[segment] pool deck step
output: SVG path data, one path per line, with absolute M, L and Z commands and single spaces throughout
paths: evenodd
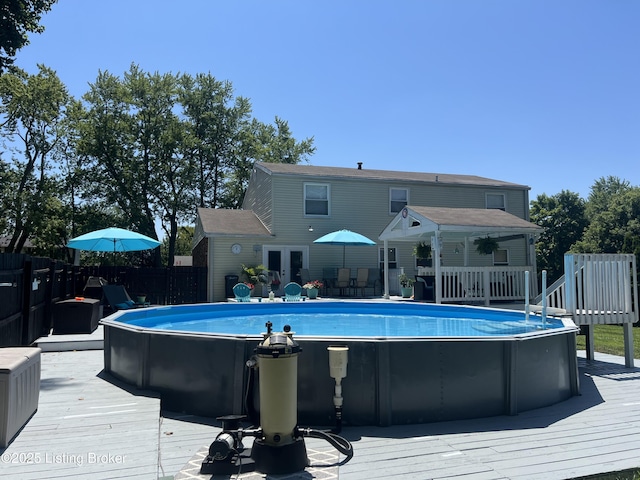
M 104 337 L 103 326 L 99 325 L 97 329 L 92 334 L 73 334 L 51 335 L 45 337 L 41 337 L 36 340 L 33 345 L 41 348 L 43 352 L 57 352 L 70 351 L 93 350 L 102 350 L 104 346 Z

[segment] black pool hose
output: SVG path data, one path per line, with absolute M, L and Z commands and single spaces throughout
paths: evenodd
M 253 399 L 254 394 L 255 372 L 257 361 L 254 356 L 252 357 L 245 363 L 249 370 L 245 394 L 244 403 L 245 412 L 250 422 L 254 425 L 259 425 L 259 415 L 255 407 Z
M 340 463 L 345 463 L 353 457 L 353 447 L 349 441 L 344 438 L 330 432 L 315 430 L 308 428 L 299 429 L 299 431 L 303 436 L 327 440 L 326 441 L 328 442 L 341 453 L 347 457 Z

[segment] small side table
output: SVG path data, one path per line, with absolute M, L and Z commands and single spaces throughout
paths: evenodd
M 102 315 L 102 307 L 99 300 L 85 297 L 77 297 L 77 298 L 61 301 L 54 304 L 53 311 L 53 334 L 89 334 L 96 330 Z

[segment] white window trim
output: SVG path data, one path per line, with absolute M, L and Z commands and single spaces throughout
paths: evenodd
M 497 209 L 505 211 L 507 210 L 506 200 L 506 196 L 504 193 L 496 192 L 489 192 L 485 194 L 485 207 L 488 209 Z M 488 204 L 488 200 L 489 196 L 501 196 L 503 200 L 502 205 L 503 203 L 503 208 L 499 208 L 489 207 Z
M 495 252 L 491 255 L 493 255 L 493 265 L 496 266 L 506 266 L 510 265 L 510 250 L 507 248 L 499 248 L 498 250 L 507 252 L 506 253 L 506 263 L 500 262 L 497 263 L 495 257 Z
M 395 260 L 393 260 L 389 259 L 389 264 L 394 263 L 396 264 L 396 267 L 389 267 L 392 268 L 398 268 L 397 265 L 399 264 L 398 257 L 398 251 L 397 247 L 388 247 L 388 250 L 393 250 L 395 253 L 394 258 L 395 256 Z M 384 248 L 383 246 L 379 246 L 378 251 L 379 261 L 379 265 L 383 265 L 384 263 Z
M 404 190 L 406 193 L 406 202 L 405 206 L 410 204 L 410 199 L 409 194 L 410 196 L 410 192 L 409 188 L 403 187 L 389 187 L 388 206 L 389 214 L 393 216 L 397 215 L 402 209 L 396 212 L 393 212 L 391 208 L 392 198 L 392 194 L 390 193 L 394 190 Z
M 327 218 L 331 216 L 331 185 L 326 183 L 305 182 L 303 185 L 303 213 L 304 217 L 316 217 Z M 327 214 L 308 214 L 306 211 L 306 200 L 307 202 L 306 192 L 307 186 L 322 186 L 327 188 Z

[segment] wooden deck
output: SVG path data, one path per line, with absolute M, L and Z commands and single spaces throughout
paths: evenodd
M 344 428 L 342 435 L 354 445 L 355 456 L 345 465 L 322 467 L 322 463 L 333 463 L 338 455 L 327 443 L 312 438 L 307 441 L 307 448 L 322 455 L 311 460 L 316 467 L 294 475 L 267 477 L 292 479 L 329 478 L 367 480 L 392 478 L 489 480 L 508 479 L 564 479 L 640 467 L 640 368 L 625 368 L 623 358 L 597 354 L 595 362 L 579 359 L 581 394 L 557 405 L 512 416 L 408 426 Z M 101 350 L 45 351 L 42 355 L 42 376 L 39 409 L 10 445 L 0 452 L 0 475 L 4 478 L 26 479 L 153 479 L 212 478 L 192 475 L 187 463 L 214 439 L 219 430 L 214 420 L 161 411 L 159 397 L 152 392 L 140 392 L 123 385 L 102 372 L 103 354 Z M 256 473 L 241 475 L 237 478 L 267 478 Z M 69 338 L 54 339 L 62 344 Z

